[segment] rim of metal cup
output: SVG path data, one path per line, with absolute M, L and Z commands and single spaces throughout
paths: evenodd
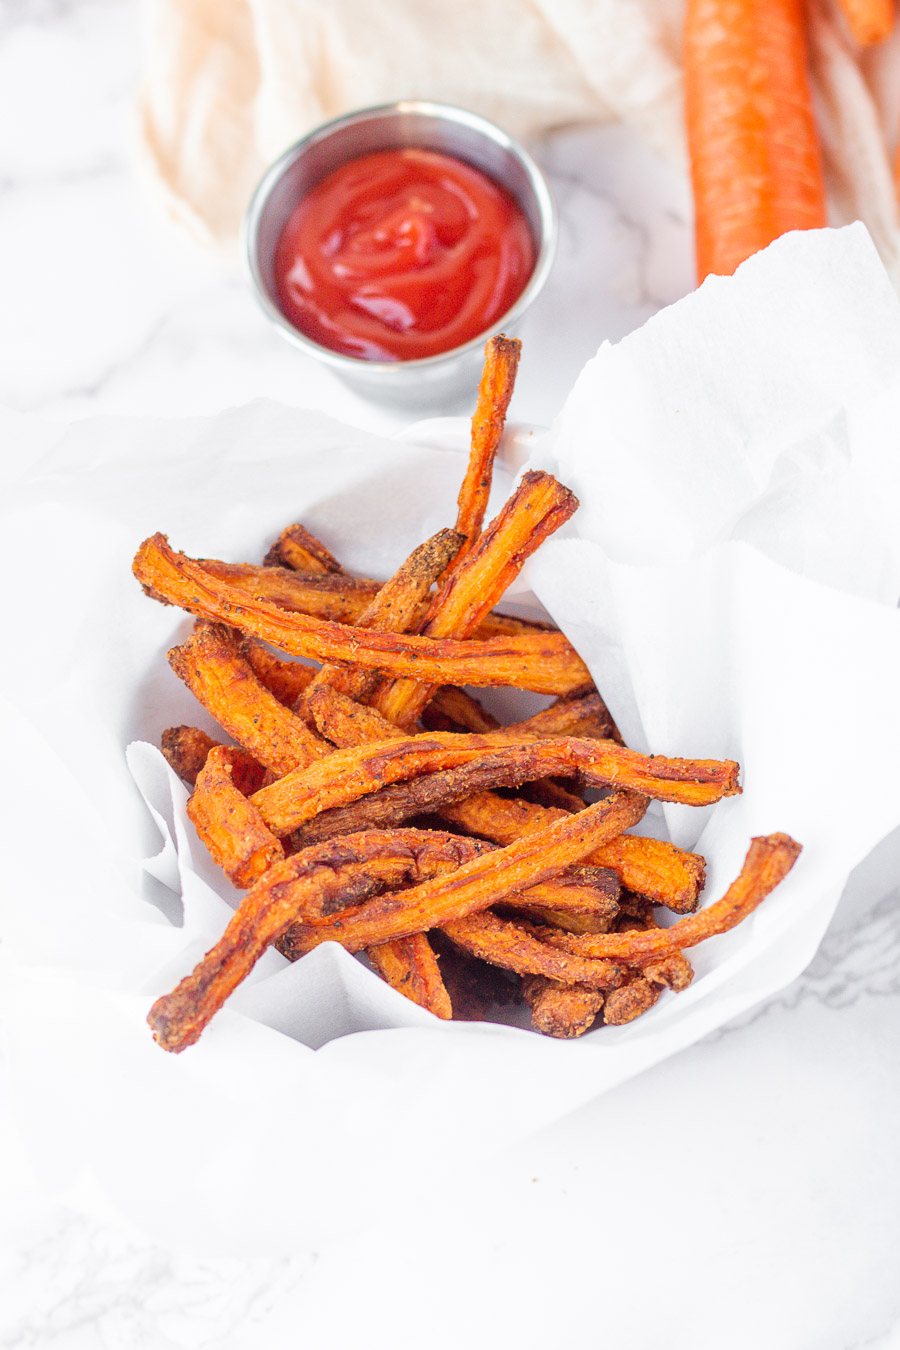
M 250 201 L 243 223 L 243 253 L 258 302 L 279 331 L 293 344 L 341 373 L 377 377 L 379 372 L 396 376 L 399 371 L 426 372 L 446 362 L 481 350 L 488 336 L 516 324 L 546 283 L 556 252 L 558 230 L 557 213 L 545 176 L 527 150 L 510 135 L 484 117 L 453 105 L 421 100 L 402 100 L 357 110 L 324 123 L 286 149 L 264 174 Z M 523 171 L 534 196 L 540 228 L 534 269 L 517 301 L 490 326 L 464 344 L 427 357 L 396 361 L 371 361 L 339 353 L 308 338 L 293 325 L 270 296 L 259 255 L 260 229 L 268 202 L 290 167 L 308 150 L 346 128 L 385 118 L 392 114 L 417 116 L 453 123 L 485 137 L 516 160 Z

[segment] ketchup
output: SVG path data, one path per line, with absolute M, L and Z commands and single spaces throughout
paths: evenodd
M 300 332 L 322 345 L 349 356 L 374 361 L 403 361 L 443 353 L 483 333 L 510 308 L 526 286 L 535 262 L 535 244 L 523 214 L 509 194 L 479 170 L 455 158 L 423 149 L 396 149 L 364 155 L 338 168 L 311 190 L 289 217 L 277 246 L 274 272 L 282 311 Z

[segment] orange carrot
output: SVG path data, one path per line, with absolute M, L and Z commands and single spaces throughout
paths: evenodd
M 826 224 L 823 171 L 807 76 L 802 0 L 688 0 L 685 19 L 684 52 L 686 118 L 695 208 L 695 234 L 698 281 L 710 274 L 731 275 L 740 263 L 788 230 L 820 227 Z
M 851 34 L 860 45 L 867 46 L 885 39 L 891 32 L 894 21 L 894 0 L 838 0 L 838 5 L 844 16 Z

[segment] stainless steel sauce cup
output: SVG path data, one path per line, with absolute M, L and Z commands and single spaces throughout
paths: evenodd
M 528 152 L 501 129 L 476 114 L 448 105 L 419 101 L 402 101 L 351 113 L 319 127 L 285 152 L 267 171 L 251 200 L 244 223 L 244 251 L 258 299 L 279 333 L 299 349 L 323 363 L 361 393 L 375 400 L 416 409 L 447 407 L 466 395 L 474 400 L 486 339 L 499 331 L 513 336 L 519 322 L 542 288 L 552 265 L 557 239 L 556 211 L 545 179 Z M 536 252 L 535 270 L 515 304 L 488 329 L 465 344 L 434 356 L 405 361 L 373 362 L 335 352 L 310 339 L 295 328 L 279 307 L 274 266 L 278 240 L 287 220 L 302 197 L 333 170 L 363 154 L 404 147 L 427 149 L 453 156 L 475 166 L 508 191 L 522 210 L 534 237 Z

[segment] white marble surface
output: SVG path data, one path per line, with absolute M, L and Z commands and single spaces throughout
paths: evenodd
M 393 1195 L 383 1231 L 297 1252 L 281 1260 L 231 1261 L 164 1249 L 42 1188 L 7 1110 L 0 1109 L 0 1347 L 63 1346 L 65 1350 L 280 1347 L 486 1347 L 499 1337 L 526 1348 L 566 1343 L 698 1350 L 858 1350 L 900 1346 L 900 894 L 885 892 L 885 878 L 900 876 L 900 836 L 894 836 L 857 872 L 813 966 L 781 996 L 697 1046 L 510 1151 L 504 1160 L 413 1214 Z M 203 413 L 259 396 L 319 407 L 376 430 L 397 428 L 404 416 L 367 406 L 279 341 L 257 313 L 240 273 L 197 254 L 157 220 L 129 172 L 128 113 L 139 61 L 137 12 L 123 0 L 0 0 L 0 402 L 19 410 L 66 418 L 118 412 Z M 547 422 L 584 360 L 604 337 L 619 338 L 691 285 L 685 185 L 619 131 L 563 132 L 536 148 L 555 186 L 563 219 L 560 263 L 528 326 L 514 417 Z

